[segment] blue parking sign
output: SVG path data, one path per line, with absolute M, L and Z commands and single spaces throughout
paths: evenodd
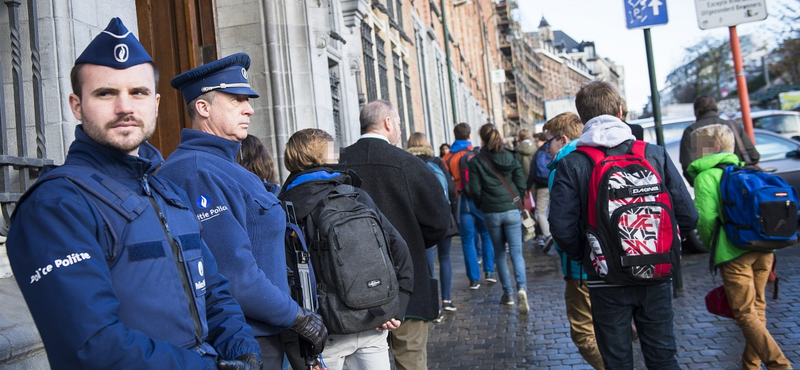
M 626 19 L 626 25 L 628 29 L 647 28 L 654 26 L 666 24 L 668 19 L 666 4 L 666 0 L 623 0 L 625 5 Z

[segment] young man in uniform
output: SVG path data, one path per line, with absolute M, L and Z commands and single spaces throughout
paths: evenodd
M 73 92 L 68 98 L 74 116 L 80 121 L 64 165 L 43 175 L 17 206 L 8 237 L 8 255 L 16 278 L 40 332 L 52 369 L 258 369 L 259 348 L 236 300 L 230 295 L 228 279 L 219 274 L 216 262 L 200 235 L 200 227 L 193 213 L 188 210 L 189 198 L 174 184 L 153 174 L 163 160 L 159 152 L 146 141 L 154 133 L 160 96 L 156 91 L 158 73 L 151 58 L 118 17 L 113 19 L 76 60 L 71 75 Z

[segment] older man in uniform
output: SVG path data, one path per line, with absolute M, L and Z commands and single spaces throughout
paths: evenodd
M 259 178 L 236 163 L 241 141 L 246 138 L 250 119 L 254 111 L 248 100 L 260 96 L 250 88 L 247 77 L 250 60 L 248 54 L 238 53 L 207 64 L 178 75 L 171 81 L 171 85 L 183 93 L 193 127 L 182 132 L 181 143 L 159 171 L 161 175 L 174 181 L 187 192 L 192 201 L 192 207 L 203 226 L 201 235 L 208 241 L 212 251 L 219 261 L 221 273 L 231 280 L 231 292 L 241 305 L 261 347 L 265 369 L 279 369 L 284 356 L 284 348 L 279 335 L 283 329 L 288 328 L 313 345 L 312 353 L 322 352 L 328 334 L 320 316 L 299 306 L 291 297 L 287 278 L 284 239 L 286 215 L 275 195 L 266 190 Z
M 176 185 L 153 174 L 163 161 L 159 152 L 146 141 L 154 132 L 160 95 L 156 92 L 158 73 L 151 58 L 118 18 L 112 19 L 107 28 L 94 39 L 76 61 L 71 74 L 73 92 L 68 98 L 74 116 L 83 123 L 78 125 L 64 165 L 44 174 L 19 202 L 8 235 L 8 254 L 15 276 L 36 323 L 52 369 L 257 369 L 259 348 L 237 302 L 228 291 L 229 283 L 218 271 L 216 262 L 200 235 L 199 223 L 188 209 L 189 198 Z

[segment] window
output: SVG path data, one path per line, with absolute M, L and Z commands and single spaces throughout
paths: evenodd
M 798 146 L 782 137 L 774 136 L 767 134 L 757 134 L 755 135 L 756 141 L 756 148 L 761 156 L 760 161 L 761 162 L 777 159 L 786 158 L 786 153 L 798 150 Z
M 381 91 L 380 99 L 389 100 L 388 74 L 387 63 L 386 65 L 385 41 L 379 36 L 381 35 L 375 34 L 376 41 L 376 45 L 378 57 L 378 70 L 380 86 L 380 93 Z
M 404 61 L 402 61 L 406 93 L 406 99 L 408 100 L 406 106 L 408 118 L 409 127 L 414 127 L 413 105 L 411 101 L 410 77 L 409 74 L 409 65 Z
M 341 108 L 340 81 L 339 74 L 339 65 L 333 60 L 329 58 L 329 71 L 330 85 L 332 100 L 332 111 L 335 134 L 334 138 L 339 147 L 343 147 L 344 141 L 341 125 L 341 116 L 340 118 Z
M 364 71 L 364 75 L 366 83 L 367 93 L 367 102 L 378 100 L 377 87 L 377 82 L 375 78 L 375 66 L 374 68 L 375 58 L 373 53 L 372 28 L 367 23 L 362 21 L 361 25 Z
M 800 131 L 800 116 L 788 115 L 775 115 L 773 116 L 769 116 L 753 119 L 753 127 L 760 128 L 779 133 L 795 132 Z

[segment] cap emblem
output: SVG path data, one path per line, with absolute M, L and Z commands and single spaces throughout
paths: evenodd
M 129 49 L 127 45 L 125 44 L 119 44 L 115 46 L 114 51 L 114 57 L 116 61 L 120 63 L 124 63 L 128 60 L 129 56 Z

